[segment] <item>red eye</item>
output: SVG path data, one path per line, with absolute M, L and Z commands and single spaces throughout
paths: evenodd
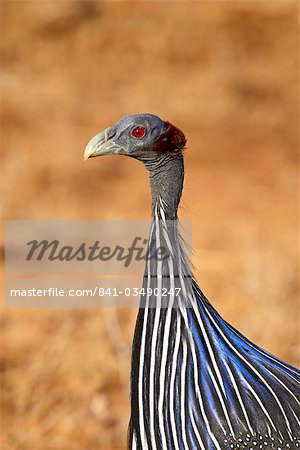
M 133 137 L 138 138 L 136 139 L 140 139 L 144 137 L 145 133 L 145 129 L 143 127 L 139 126 L 139 127 L 134 128 L 131 133 Z

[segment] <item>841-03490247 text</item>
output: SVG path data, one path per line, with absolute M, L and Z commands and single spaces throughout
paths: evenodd
M 55 287 L 50 287 L 46 289 L 38 289 L 34 287 L 27 289 L 11 289 L 9 294 L 13 297 L 41 297 L 45 296 L 58 297 L 65 297 L 69 296 L 74 297 L 78 296 L 81 297 L 100 297 L 107 296 L 112 297 L 125 296 L 127 297 L 132 296 L 134 297 L 139 296 L 170 297 L 176 297 L 180 295 L 181 288 L 173 288 L 169 289 L 165 288 L 154 288 L 126 287 L 121 289 L 116 287 L 106 287 L 96 286 L 92 289 L 69 289 L 67 290 Z

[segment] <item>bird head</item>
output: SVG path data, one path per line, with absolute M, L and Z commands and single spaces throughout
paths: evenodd
M 89 141 L 84 152 L 84 160 L 93 157 L 112 154 L 125 155 L 147 162 L 164 155 L 176 155 L 181 153 L 185 145 L 186 141 L 184 134 L 178 128 L 154 115 L 146 114 L 128 115 L 124 117 L 114 125 L 99 133 Z

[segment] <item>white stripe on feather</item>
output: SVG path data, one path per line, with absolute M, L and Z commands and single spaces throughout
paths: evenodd
M 139 420 L 139 427 L 142 446 L 143 449 L 148 450 L 148 446 L 146 438 L 146 434 L 144 420 L 143 397 L 143 373 L 145 357 L 146 337 L 147 324 L 148 320 L 149 298 L 148 289 L 150 286 L 151 277 L 150 276 L 150 261 L 149 257 L 147 262 L 148 272 L 147 287 L 146 302 L 144 312 L 143 324 L 141 344 L 139 364 L 139 373 L 138 388 Z M 149 242 L 151 241 L 153 233 L 153 225 L 152 223 L 150 234 Z
M 183 340 L 182 347 L 183 351 L 183 355 L 181 369 L 181 384 L 180 382 L 181 390 L 180 400 L 181 410 L 181 423 L 182 437 L 185 449 L 189 449 L 186 432 L 186 426 L 185 405 L 185 390 L 186 386 L 185 379 L 186 381 L 187 359 L 187 345 L 185 340 Z
M 198 370 L 199 372 L 197 358 L 195 350 L 195 345 L 193 340 L 193 336 L 191 335 L 190 328 L 187 316 L 185 307 L 180 306 L 180 311 L 185 323 L 185 325 L 189 339 L 190 346 L 194 367 L 194 382 L 196 390 L 196 394 L 198 401 L 201 413 L 207 429 L 212 440 L 215 445 L 216 450 L 222 450 L 216 438 L 212 432 L 210 426 L 207 416 L 205 412 L 204 406 L 199 386 Z M 183 282 L 182 287 L 184 295 L 187 294 L 185 288 L 184 284 Z
M 199 445 L 201 450 L 206 450 L 203 442 L 200 435 L 196 425 L 195 422 L 194 415 L 192 411 L 191 413 L 191 420 L 193 429 Z
M 133 433 L 132 440 L 132 444 L 131 448 L 132 450 L 136 450 L 137 448 L 136 437 L 134 431 Z
M 238 399 L 240 405 L 247 423 L 247 425 L 252 435 L 254 435 L 254 432 L 252 427 L 247 413 L 246 408 L 244 404 L 240 393 L 238 387 L 231 370 L 229 366 L 225 363 L 226 368 L 228 372 L 229 376 L 233 386 Z
M 161 310 L 161 291 L 162 277 L 161 268 L 162 264 L 161 261 L 157 261 L 157 283 L 158 291 L 159 295 L 157 297 L 156 302 L 154 323 L 152 333 L 151 348 L 150 363 L 149 386 L 149 406 L 150 424 L 151 442 L 153 446 L 153 450 L 157 449 L 156 448 L 156 442 L 154 421 L 155 415 L 154 401 L 155 397 L 155 373 L 156 353 L 156 349 L 158 334 L 160 320 Z M 159 220 L 158 215 L 157 206 L 156 204 L 155 213 L 155 229 L 156 241 L 157 247 L 160 247 Z M 162 419 L 163 418 L 159 418 L 160 424 Z
M 174 388 L 177 365 L 178 356 L 180 340 L 181 328 L 181 318 L 179 314 L 177 317 L 177 323 L 174 350 L 172 361 L 171 377 L 170 384 L 170 397 L 169 408 L 171 423 L 172 434 L 175 447 L 175 450 L 180 450 L 178 440 L 174 409 Z

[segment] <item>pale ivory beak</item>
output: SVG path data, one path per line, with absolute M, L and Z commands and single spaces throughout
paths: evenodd
M 84 156 L 83 158 L 85 162 L 88 158 L 110 154 L 115 154 L 119 153 L 122 149 L 120 146 L 116 145 L 114 141 L 108 138 L 108 134 L 109 128 L 101 132 L 92 138 L 88 143 L 84 151 Z

